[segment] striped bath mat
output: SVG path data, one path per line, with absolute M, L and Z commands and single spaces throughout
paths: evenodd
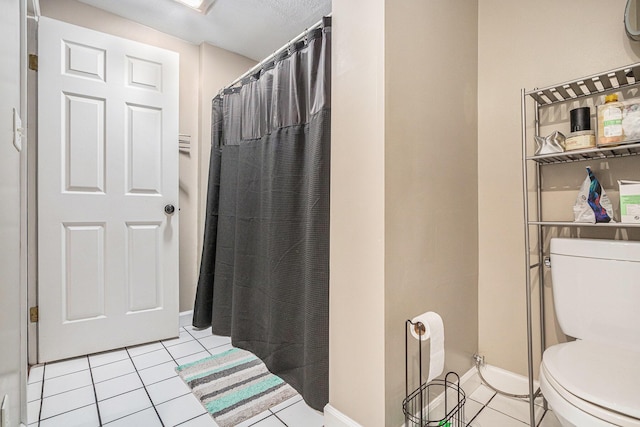
M 263 362 L 251 353 L 240 349 L 234 348 L 222 353 L 194 362 L 179 366 L 175 369 L 179 375 L 192 390 L 193 394 L 198 398 L 220 427 L 228 427 L 233 426 L 262 412 L 296 395 L 296 391 L 283 380 L 269 372 Z

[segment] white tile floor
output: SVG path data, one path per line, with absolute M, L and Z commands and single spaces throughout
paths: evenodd
M 110 427 L 174 427 L 217 427 L 214 421 L 174 371 L 176 366 L 216 354 L 231 348 L 230 338 L 211 335 L 210 329 L 196 330 L 189 326 L 181 328 L 179 338 L 92 355 L 33 367 L 30 372 L 28 390 L 28 413 L 29 427 L 90 427 L 104 425 Z M 529 424 L 529 406 L 526 402 L 497 395 L 483 384 L 468 391 L 464 415 L 470 427 L 522 427 Z M 324 415 L 308 407 L 299 395 L 242 423 L 238 427 L 322 427 Z M 539 406 L 537 413 L 537 427 L 561 427 L 552 411 Z
M 481 383 L 476 373 L 463 386 L 466 396 L 466 401 L 464 405 L 464 425 L 470 427 L 523 427 L 529 425 L 529 404 L 525 400 L 508 398 L 496 393 Z M 544 411 L 542 398 L 536 405 L 536 427 L 560 427 L 560 424 L 551 410 Z M 502 389 L 513 393 L 520 392 L 527 384 L 526 378 L 508 372 L 508 376 L 501 377 L 499 382 Z M 431 414 L 434 419 L 438 419 L 456 406 L 450 406 L 446 411 L 442 403 L 431 410 Z M 457 394 L 449 395 L 453 402 L 457 402 Z M 413 427 L 418 424 L 409 424 Z
M 217 427 L 215 422 L 174 371 L 176 366 L 216 354 L 231 348 L 230 338 L 211 335 L 211 329 L 196 330 L 188 326 L 180 329 L 179 338 L 32 367 L 29 375 L 28 394 L 28 417 L 29 427 L 90 427 L 104 425 L 110 427 L 171 427 L 175 426 L 192 427 Z M 306 405 L 299 395 L 243 423 L 239 427 L 322 427 L 324 415 Z
M 467 400 L 465 404 L 465 417 L 470 427 L 523 427 L 529 425 L 529 405 L 526 401 L 504 397 L 495 393 L 484 385 L 480 385 L 474 392 L 467 396 Z M 536 415 L 537 427 L 561 427 L 557 419 L 551 410 L 545 411 L 541 404 L 537 406 Z

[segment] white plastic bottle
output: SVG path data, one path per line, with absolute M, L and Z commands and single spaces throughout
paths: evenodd
M 617 94 L 610 94 L 605 97 L 605 104 L 602 110 L 602 130 L 599 141 L 599 144 L 611 144 L 619 142 L 623 140 L 622 113 L 621 103 L 619 103 Z

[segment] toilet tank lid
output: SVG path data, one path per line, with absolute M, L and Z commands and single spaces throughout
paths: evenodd
M 606 344 L 578 340 L 571 342 L 559 344 L 550 347 L 544 352 L 543 363 L 548 373 L 565 389 L 579 398 L 631 417 L 640 419 L 640 408 L 638 404 L 640 393 L 640 353 L 624 349 L 616 348 Z
M 640 242 L 632 241 L 592 239 L 552 238 L 550 245 L 550 253 L 553 255 L 563 255 L 614 260 L 640 262 Z

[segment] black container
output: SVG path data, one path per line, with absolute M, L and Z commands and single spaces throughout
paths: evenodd
M 583 107 L 570 110 L 570 122 L 571 132 L 575 132 L 589 130 L 591 129 L 590 122 L 590 107 Z

